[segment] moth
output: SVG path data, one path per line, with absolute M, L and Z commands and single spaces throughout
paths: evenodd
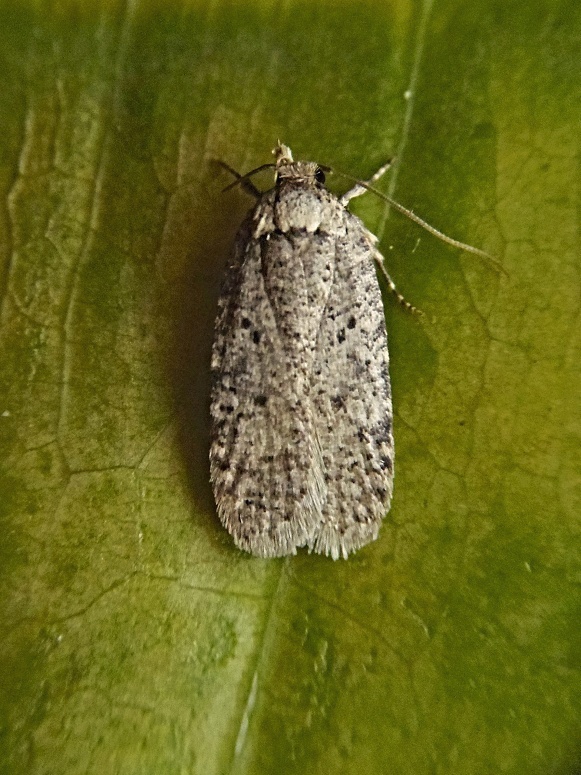
M 376 238 L 347 207 L 348 202 L 371 186 L 360 182 L 339 199 L 324 187 L 326 168 L 312 161 L 294 161 L 291 150 L 280 142 L 274 150 L 275 162 L 242 176 L 223 164 L 258 201 L 239 229 L 219 300 L 212 359 L 210 475 L 219 517 L 239 548 L 263 558 L 295 554 L 300 546 L 338 560 L 376 539 L 392 498 L 394 470 L 393 413 L 390 383 L 388 345 L 383 306 L 375 266 L 380 266 L 390 287 L 407 307 L 384 269 Z M 276 185 L 261 195 L 250 182 L 250 174 L 273 165 Z M 423 225 L 428 226 L 411 212 L 389 199 L 392 204 Z M 481 252 L 445 237 L 451 244 Z M 369 182 L 376 180 L 385 170 L 386 165 Z

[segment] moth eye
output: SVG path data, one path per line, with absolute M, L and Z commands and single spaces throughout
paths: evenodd
M 326 179 L 325 173 L 324 172 L 321 168 L 317 168 L 315 172 L 315 177 L 316 181 L 320 183 L 324 183 Z

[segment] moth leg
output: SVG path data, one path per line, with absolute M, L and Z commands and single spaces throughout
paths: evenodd
M 373 259 L 381 274 L 386 281 L 389 289 L 395 296 L 399 304 L 410 313 L 422 316 L 424 313 L 420 310 L 405 300 L 405 299 L 398 291 L 395 284 L 385 268 L 383 255 L 376 249 L 373 254 Z
M 253 184 L 249 179 L 242 179 L 244 177 L 226 163 L 221 160 L 216 160 L 216 163 L 233 175 L 236 179 L 241 181 L 240 185 L 247 193 L 258 199 L 263 195 Z
M 392 158 L 385 164 L 376 171 L 376 172 L 368 181 L 364 181 L 365 185 L 357 184 L 352 188 L 340 197 L 340 201 L 343 206 L 346 206 L 350 200 L 364 194 L 367 190 L 364 186 L 371 186 L 385 174 L 389 170 L 393 163 Z

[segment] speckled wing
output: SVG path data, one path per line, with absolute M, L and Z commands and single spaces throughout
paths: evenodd
M 264 196 L 241 229 L 220 300 L 212 362 L 213 383 L 211 404 L 212 434 L 210 458 L 211 476 L 219 517 L 239 547 L 265 558 L 296 553 L 296 547 L 308 545 L 321 522 L 325 493 L 322 453 L 315 427 L 310 392 L 314 353 L 320 323 L 332 285 L 332 267 L 327 260 L 317 263 L 316 251 L 307 235 L 294 234 L 291 225 L 285 232 L 273 222 L 274 192 Z
M 373 236 L 325 188 L 310 186 L 298 179 L 282 183 L 262 198 L 240 231 L 219 306 L 213 356 L 211 476 L 219 517 L 240 548 L 265 557 L 294 554 L 300 546 L 338 558 L 375 539 L 391 498 L 393 473 L 392 413 L 384 313 L 373 262 Z
M 374 239 L 357 217 L 343 209 L 345 221 L 344 234 L 336 239 L 334 280 L 317 339 L 311 383 L 311 392 L 316 433 L 322 451 L 326 493 L 322 522 L 309 542 L 310 549 L 336 558 L 343 557 L 376 538 L 383 518 L 389 507 L 392 493 L 394 448 L 392 433 L 392 410 L 387 340 L 383 304 L 373 261 Z

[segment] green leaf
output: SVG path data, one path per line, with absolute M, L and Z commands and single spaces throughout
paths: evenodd
M 567 0 L 535 0 L 520 4 L 495 0 L 254 3 L 38 3 L 7 0 L 0 8 L 0 326 L 1 572 L 0 771 L 4 773 L 190 773 L 541 774 L 578 772 L 581 716 L 580 543 L 579 135 L 581 7 Z M 396 493 L 379 539 L 344 563 L 302 553 L 283 561 L 260 561 L 237 551 L 215 516 L 207 468 L 209 357 L 219 280 L 237 227 L 250 202 L 239 189 L 223 196 L 209 161 L 216 157 L 243 171 L 266 161 L 278 137 L 304 156 L 364 178 L 393 154 L 398 164 L 383 188 L 448 235 L 488 250 L 502 262 L 506 276 L 481 260 L 445 245 L 368 195 L 353 205 L 380 238 L 388 269 L 407 299 L 427 313 L 420 319 L 406 314 L 386 295 L 395 410 Z

